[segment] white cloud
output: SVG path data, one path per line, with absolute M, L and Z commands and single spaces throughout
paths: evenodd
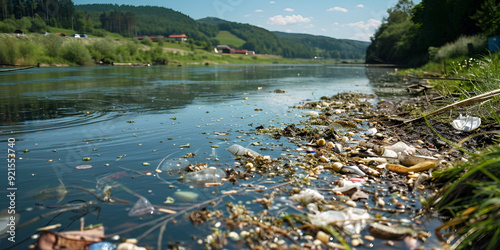
M 289 12 L 293 12 L 295 10 L 291 8 L 285 8 L 284 10 Z
M 312 24 L 309 24 L 304 27 L 306 28 L 313 28 L 316 26 Z
M 333 25 L 338 26 L 340 24 L 338 22 L 334 22 Z
M 244 17 L 250 17 L 251 15 L 252 14 L 248 14 L 244 15 Z
M 344 13 L 348 12 L 348 10 L 344 8 L 340 7 L 335 7 L 327 9 L 327 11 L 335 11 L 344 12 Z
M 262 9 L 259 9 L 255 10 L 255 12 L 263 12 L 263 10 Z
M 364 8 L 365 6 L 363 4 L 359 4 L 355 7 Z
M 270 17 L 267 21 L 268 24 L 275 25 L 283 25 L 281 26 L 299 23 L 307 23 L 311 21 L 311 20 L 312 19 L 303 17 L 300 15 L 285 16 L 279 15 L 275 15 L 277 16 Z
M 268 3 L 273 4 L 275 3 L 275 1 L 271 1 Z
M 353 23 L 348 23 L 347 26 L 354 27 L 355 27 L 362 30 L 373 30 L 377 28 L 381 25 L 382 22 L 378 20 L 374 19 L 370 19 L 365 22 L 366 21 L 361 21 Z
M 350 39 L 364 41 L 370 41 L 370 37 L 374 36 L 372 35 L 374 34 L 366 33 L 356 33 L 352 36 L 348 38 Z

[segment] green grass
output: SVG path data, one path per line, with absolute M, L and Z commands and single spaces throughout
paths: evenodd
M 500 244 L 497 240 L 500 234 L 500 146 L 492 146 L 480 154 L 476 154 L 467 162 L 456 166 L 442 172 L 434 172 L 435 180 L 433 181 L 438 183 L 444 181 L 446 184 L 429 200 L 429 204 L 433 206 L 442 213 L 452 218 L 444 222 L 436 231 L 436 235 L 444 241 L 442 232 L 451 232 L 451 249 L 494 249 L 498 249 Z
M 219 32 L 216 37 L 220 44 L 228 45 L 236 47 L 239 47 L 246 43 L 245 42 L 245 41 L 239 38 L 230 32 L 228 31 L 219 31 Z

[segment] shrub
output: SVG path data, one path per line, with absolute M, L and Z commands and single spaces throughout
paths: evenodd
M 19 56 L 19 45 L 16 38 L 13 37 L 3 36 L 0 35 L 0 64 L 10 65 L 14 65 L 16 61 L 16 60 Z
M 149 46 L 153 46 L 153 42 L 152 41 L 149 37 L 145 37 L 141 42 L 143 44 Z
M 35 44 L 34 44 L 30 41 L 23 41 L 19 43 L 19 53 L 22 60 L 21 64 L 26 65 L 35 65 L 38 57 L 39 51 L 39 50 Z
M 41 41 L 42 45 L 45 47 L 47 55 L 54 58 L 58 58 L 60 56 L 63 43 L 63 38 L 59 36 L 50 34 L 52 35 L 44 36 L 42 36 Z
M 97 61 L 102 60 L 102 61 L 111 62 L 115 60 L 116 60 L 114 52 L 115 52 L 116 47 L 113 40 L 110 38 L 106 38 L 104 39 L 99 39 L 92 43 L 92 47 L 96 53 L 92 55 Z
M 16 29 L 15 24 L 11 22 L 7 21 L 11 19 L 7 19 L 2 22 L 4 23 L 0 22 L 0 32 L 5 33 L 13 33 Z
M 64 45 L 64 46 L 62 50 L 62 55 L 63 59 L 64 59 L 71 63 L 75 63 L 79 65 L 84 65 L 90 63 L 92 60 L 89 51 L 81 42 L 77 41 L 71 41 Z

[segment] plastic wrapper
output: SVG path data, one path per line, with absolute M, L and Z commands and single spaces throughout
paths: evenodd
M 350 234 L 358 234 L 368 225 L 366 220 L 371 218 L 370 214 L 366 210 L 362 209 L 352 208 L 348 208 L 341 211 L 329 210 L 330 211 L 318 212 L 312 213 L 308 215 L 309 221 L 314 225 L 319 227 L 323 227 L 329 225 L 330 223 L 334 223 Z M 351 221 L 345 221 L 349 219 Z
M 311 189 L 304 189 L 306 190 L 302 190 L 297 194 L 295 194 L 290 197 L 290 200 L 302 203 L 307 204 L 314 201 L 315 200 L 324 200 L 324 196 L 319 193 L 318 191 Z

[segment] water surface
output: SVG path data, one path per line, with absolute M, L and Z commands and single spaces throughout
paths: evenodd
M 221 192 L 238 188 L 228 182 L 217 188 L 201 188 L 187 185 L 177 180 L 178 176 L 153 172 L 162 160 L 182 159 L 188 153 L 195 153 L 194 157 L 184 159 L 190 163 L 203 163 L 220 168 L 234 167 L 235 158 L 226 148 L 235 143 L 274 157 L 288 154 L 294 146 L 284 138 L 277 140 L 264 135 L 254 135 L 255 127 L 261 125 L 285 128 L 287 124 L 307 119 L 302 116 L 306 111 L 289 108 L 308 100 L 317 100 L 322 96 L 331 96 L 341 92 L 356 92 L 377 95 L 381 98 L 390 98 L 401 93 L 399 89 L 392 88 L 397 81 L 386 77 L 393 69 L 369 68 L 357 66 L 305 65 L 225 65 L 206 67 L 86 67 L 40 68 L 0 73 L 0 140 L 3 144 L 2 155 L 5 159 L 9 138 L 15 138 L 16 162 L 16 211 L 21 217 L 19 225 L 39 215 L 54 211 L 45 207 L 66 204 L 81 204 L 95 199 L 91 195 L 74 187 L 82 187 L 96 193 L 102 192 L 103 185 L 116 186 L 110 190 L 114 197 L 131 203 L 98 203 L 94 207 L 45 218 L 17 231 L 17 242 L 30 237 L 35 229 L 50 224 L 61 224 L 60 230 L 79 229 L 79 216 L 85 213 L 85 224 L 105 224 L 107 235 L 136 226 L 157 217 L 129 217 L 128 213 L 140 195 L 154 204 L 163 205 L 167 197 L 173 197 L 176 191 L 189 191 L 199 193 L 197 200 L 185 202 L 187 206 L 217 197 Z M 164 245 L 175 240 L 185 242 L 188 247 L 198 247 L 192 239 L 198 235 L 203 238 L 210 225 L 194 226 L 183 216 L 178 218 L 175 226 L 169 225 L 163 239 Z M 142 235 L 145 228 L 119 235 L 123 237 L 140 237 L 142 245 L 156 246 L 157 231 L 148 235 Z M 247 203 L 256 198 L 255 193 L 244 196 L 232 197 L 224 202 Z M 47 188 L 62 187 L 67 186 L 67 193 L 38 193 Z M 7 208 L 6 181 L 2 182 L 1 209 Z M 91 169 L 74 169 L 83 164 L 93 165 Z M 260 183 L 264 177 L 259 176 L 247 183 Z M 25 248 L 34 241 L 28 240 L 17 248 Z M 11 244 L 2 237 L 0 245 Z M 252 146 L 251 142 L 262 142 L 262 146 Z M 1 178 L 7 180 L 6 171 L 2 171 Z M 133 192 L 128 192 L 117 185 L 122 185 Z M 277 89 L 286 91 L 283 93 L 274 93 Z

